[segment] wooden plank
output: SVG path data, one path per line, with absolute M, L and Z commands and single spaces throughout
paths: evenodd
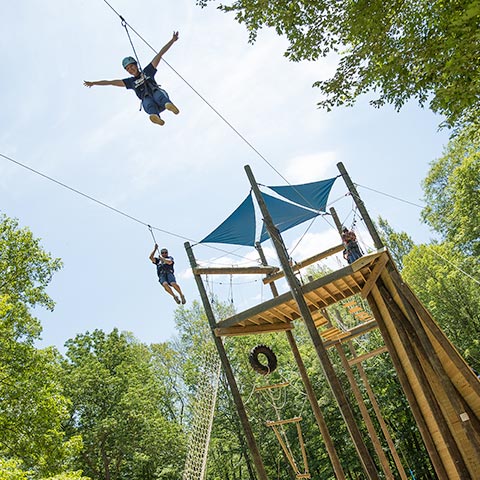
M 266 426 L 270 427 L 287 424 L 300 422 L 302 419 L 302 417 L 295 417 L 291 419 L 290 419 L 274 421 L 268 421 L 266 422 Z
M 238 326 L 222 328 L 215 328 L 214 332 L 217 337 L 238 336 L 263 334 L 275 332 L 280 331 L 288 331 L 294 328 L 293 324 L 289 323 L 277 323 L 277 324 L 253 325 L 242 326 Z
M 278 271 L 280 268 L 273 266 L 252 266 L 248 267 L 196 267 L 192 269 L 193 273 L 196 275 L 207 274 L 205 275 L 227 274 L 270 274 Z
M 365 354 L 358 356 L 352 359 L 348 362 L 350 366 L 356 365 L 357 364 L 372 357 L 382 353 L 388 352 L 388 349 L 385 345 Z
M 248 309 L 224 320 L 218 323 L 218 326 L 222 328 L 230 327 L 238 324 L 272 308 L 279 307 L 291 302 L 292 306 L 295 303 L 293 299 L 292 291 L 287 292 Z M 315 280 L 303 286 L 301 291 L 305 294 L 315 291 L 320 292 L 321 289 L 332 285 L 332 283 L 346 277 L 357 275 L 353 270 L 351 266 L 349 265 Z M 329 305 L 352 295 L 339 291 L 336 298 L 330 291 L 331 298 L 326 302 Z M 367 256 L 368 261 L 371 263 L 377 258 L 382 255 L 382 252 Z M 355 293 L 361 292 L 358 286 L 351 290 Z
M 353 328 L 345 332 L 347 334 L 343 339 L 342 337 L 341 343 L 342 343 L 356 337 L 364 334 L 378 327 L 376 320 L 375 319 L 370 321 Z M 325 348 L 329 348 L 334 345 L 335 341 L 329 341 L 324 343 Z
M 354 261 L 351 265 L 354 272 L 356 272 L 360 270 L 371 263 L 373 259 L 374 259 L 380 256 L 385 252 L 386 252 L 386 248 L 384 247 L 375 252 L 365 255 Z
M 363 298 L 366 298 L 370 292 L 376 282 L 382 271 L 385 267 L 389 259 L 388 255 L 385 252 L 379 259 L 368 279 L 362 289 L 361 294 Z
M 349 313 L 351 314 L 355 314 L 354 313 L 363 311 L 363 308 L 362 307 L 356 306 L 356 307 L 349 309 Z
M 290 382 L 286 382 L 278 384 L 270 385 L 255 387 L 254 391 L 256 392 L 270 389 L 283 388 L 290 385 Z
M 300 262 L 295 263 L 292 267 L 292 271 L 297 271 L 305 267 L 314 263 L 337 253 L 343 251 L 344 247 L 342 243 L 325 251 L 308 258 Z M 276 272 L 278 273 L 271 274 L 267 277 L 262 280 L 265 285 L 284 277 L 284 272 L 282 271 Z

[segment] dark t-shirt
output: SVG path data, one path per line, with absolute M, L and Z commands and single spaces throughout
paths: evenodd
M 159 88 L 155 81 L 154 77 L 157 71 L 157 69 L 150 62 L 143 70 L 143 72 L 137 77 L 132 76 L 122 80 L 123 81 L 127 89 L 133 89 L 138 97 L 143 100 L 146 93 L 145 90 L 145 82 L 149 90 L 156 88 Z
M 156 265 L 157 269 L 157 273 L 158 275 L 166 273 L 174 273 L 174 261 L 173 257 L 169 256 L 165 257 L 161 257 L 172 261 L 172 264 L 170 264 L 162 263 L 158 258 L 154 257 L 154 262 Z

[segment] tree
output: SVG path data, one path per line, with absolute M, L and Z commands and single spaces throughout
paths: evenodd
M 456 250 L 453 244 L 445 243 L 437 245 L 423 245 L 414 247 L 410 253 L 404 258 L 404 265 L 403 276 L 438 322 L 449 338 L 468 362 L 475 370 L 480 371 L 480 299 L 478 293 L 479 285 L 474 276 L 476 267 L 469 257 Z
M 479 132 L 473 133 L 469 130 L 465 130 L 456 138 L 450 141 L 442 157 L 432 163 L 423 185 L 427 206 L 422 213 L 423 220 L 445 240 L 452 243 L 454 248 L 461 251 L 467 255 L 472 255 L 478 259 L 480 255 L 480 138 Z
M 479 112 L 480 72 L 477 66 L 480 49 L 478 34 L 480 14 L 480 0 L 445 1 L 441 0 L 412 0 L 404 3 L 394 0 L 365 0 L 347 2 L 296 0 L 236 0 L 219 6 L 222 11 L 236 13 L 236 20 L 246 25 L 253 43 L 259 30 L 265 26 L 275 28 L 277 34 L 286 36 L 290 44 L 284 55 L 292 61 L 315 60 L 332 52 L 340 56 L 334 78 L 314 83 L 326 97 L 317 104 L 328 109 L 341 105 L 352 105 L 360 95 L 369 92 L 379 95 L 370 103 L 376 107 L 389 103 L 399 109 L 410 99 L 415 99 L 422 105 L 428 104 L 433 111 L 445 116 L 445 125 L 456 127 L 476 120 Z M 203 7 L 211 0 L 196 0 Z
M 403 270 L 403 258 L 410 252 L 414 245 L 413 241 L 406 232 L 396 232 L 385 219 L 379 216 L 378 221 L 379 233 L 383 242 L 387 247 L 391 255 L 399 269 Z
M 6 470 L 10 468 L 28 472 L 28 478 L 52 475 L 66 470 L 69 458 L 80 442 L 76 436 L 66 442 L 61 422 L 67 418 L 68 401 L 64 396 L 59 379 L 59 354 L 54 348 L 36 349 L 33 343 L 40 338 L 41 327 L 39 321 L 29 313 L 32 307 L 43 306 L 52 309 L 54 304 L 46 292 L 46 288 L 54 272 L 60 268 L 61 262 L 44 251 L 39 242 L 27 228 L 20 228 L 17 221 L 1 214 L 0 219 L 0 428 L 0 457 Z
M 138 342 L 129 334 L 119 332 L 115 329 L 109 335 L 100 330 L 79 335 L 66 343 L 67 349 L 64 376 L 65 387 L 72 404 L 68 429 L 71 435 L 82 435 L 84 448 L 77 459 L 77 468 L 81 468 L 88 476 L 108 480 L 125 479 L 138 480 L 162 479 L 175 480 L 179 478 L 184 448 L 182 432 L 179 425 L 169 419 L 171 412 L 162 379 L 155 375 L 151 362 L 151 350 Z

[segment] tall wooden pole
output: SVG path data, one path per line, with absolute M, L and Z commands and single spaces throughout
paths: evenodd
M 214 332 L 217 325 L 214 313 L 209 300 L 204 284 L 200 275 L 194 275 L 195 279 L 212 333 L 215 345 L 219 354 L 226 377 L 236 406 L 245 435 L 250 452 L 251 452 L 258 476 L 260 480 L 268 480 L 263 462 L 260 455 L 243 402 L 238 388 L 232 368 L 229 361 L 221 338 L 217 337 Z M 198 266 L 189 242 L 185 242 L 184 246 L 188 256 L 192 270 Z
M 294 337 L 291 331 L 287 331 L 286 335 L 304 385 L 306 393 L 324 442 L 337 479 L 340 480 L 345 480 L 345 474 L 342 467 L 336 450 L 329 432 L 328 427 L 322 413 L 319 405 L 311 382 Z M 267 265 L 267 261 L 260 243 L 256 243 L 256 247 L 263 265 Z M 270 282 L 270 288 L 274 297 L 278 297 L 278 291 L 274 282 Z
M 314 322 L 306 302 L 300 285 L 292 270 L 288 259 L 288 255 L 281 236 L 274 224 L 257 183 L 248 164 L 245 169 L 260 208 L 266 228 L 273 243 L 291 291 L 306 325 L 327 380 L 335 396 L 365 472 L 369 479 L 379 479 L 375 464 L 363 440 L 359 429 L 355 422 L 354 416 L 340 382 L 335 372 Z
M 343 164 L 344 163 L 339 162 L 337 166 L 348 188 L 357 207 L 374 242 L 375 248 L 380 249 L 384 246 L 376 229 L 367 211 L 363 202 L 356 189 Z

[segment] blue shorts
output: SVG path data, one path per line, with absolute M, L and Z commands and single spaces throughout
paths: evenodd
M 166 103 L 170 102 L 169 96 L 165 90 L 158 88 L 153 91 L 152 93 L 145 96 L 142 102 L 143 107 L 146 113 L 151 114 L 158 114 L 164 111 Z
M 164 283 L 168 283 L 170 286 L 172 283 L 176 283 L 176 280 L 174 274 L 170 272 L 165 272 L 167 273 L 162 273 L 158 275 L 159 278 L 159 282 L 163 285 Z

